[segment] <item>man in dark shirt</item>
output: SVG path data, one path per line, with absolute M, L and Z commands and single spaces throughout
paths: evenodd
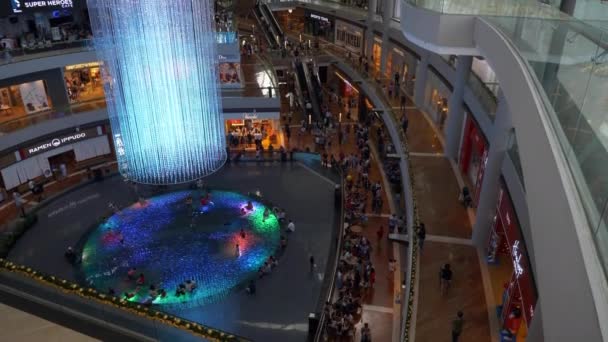
M 452 277 L 453 275 L 450 264 L 446 264 L 441 267 L 440 272 L 440 287 L 441 293 L 447 293 L 448 290 L 451 284 Z
M 460 311 L 457 314 L 457 318 L 452 321 L 452 342 L 457 342 L 462 332 L 464 322 L 463 317 L 463 313 L 464 312 Z

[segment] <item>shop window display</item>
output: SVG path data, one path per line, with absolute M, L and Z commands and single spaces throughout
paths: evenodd
M 336 45 L 342 46 L 353 52 L 358 54 L 362 53 L 363 43 L 363 29 L 340 21 L 336 21 Z
M 20 117 L 46 111 L 52 108 L 50 99 L 47 93 L 46 83 L 41 80 L 0 88 L 0 121 L 8 121 L 16 119 Z
M 378 38 L 374 38 L 374 42 L 372 48 L 372 54 L 370 64 L 371 68 L 375 73 L 379 73 L 380 71 L 381 64 L 382 48 L 382 40 Z
M 278 132 L 276 127 L 279 125 L 278 120 L 268 119 L 235 119 L 231 120 L 226 120 L 226 128 L 228 143 L 231 148 L 255 149 L 261 144 L 265 150 L 272 144 L 276 149 L 278 142 Z
M 80 103 L 95 100 L 105 99 L 103 76 L 101 74 L 101 64 L 97 62 L 94 63 L 90 63 L 77 65 L 67 66 L 64 71 L 64 79 L 70 103 Z
M 325 16 L 317 13 L 308 12 L 306 15 L 305 20 L 306 33 L 326 40 L 330 42 L 334 40 L 334 19 Z
M 463 136 L 462 145 L 460 155 L 460 167 L 463 173 L 467 175 L 468 182 L 472 185 L 474 206 L 478 203 L 481 186 L 485 170 L 485 165 L 487 160 L 488 144 L 486 139 L 481 132 L 477 124 L 472 117 L 470 113 L 467 113 L 467 119 Z
M 445 125 L 448 113 L 448 100 L 451 95 L 451 91 L 449 87 L 437 73 L 434 69 L 429 68 L 429 75 L 425 89 L 425 108 L 431 115 L 435 123 L 444 134 Z
M 497 304 L 497 314 L 501 328 L 500 334 L 505 339 L 510 338 L 510 340 L 524 341 L 526 337 L 528 328 L 533 318 L 537 297 L 526 248 L 512 201 L 502 180 L 499 192 L 499 199 L 486 252 L 486 260 L 490 264 L 489 269 Z

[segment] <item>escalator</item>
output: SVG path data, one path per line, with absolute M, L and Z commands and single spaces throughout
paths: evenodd
M 282 44 L 283 40 L 283 34 L 272 12 L 266 4 L 258 1 L 253 9 L 256 19 L 259 23 L 260 29 L 264 31 L 264 34 L 270 46 L 274 49 L 278 48 Z
M 318 79 L 314 71 L 314 67 L 312 62 L 303 62 L 298 59 L 294 61 L 293 67 L 295 71 L 296 85 L 301 89 L 298 93 L 302 98 L 303 104 L 310 103 L 311 105 L 311 110 L 306 110 L 306 116 L 310 115 L 310 121 L 322 121 L 324 116 L 321 110 L 322 98 L 322 88 Z
M 258 24 L 259 30 L 261 30 L 269 46 L 274 49 L 278 47 L 277 37 L 272 33 L 271 26 L 262 11 L 260 1 L 253 7 L 253 12 L 255 17 Z
M 311 103 L 313 112 L 313 118 L 320 121 L 324 118 L 324 114 L 321 110 L 322 100 L 322 88 L 314 70 L 314 63 L 311 61 L 303 63 L 303 71 L 307 86 L 307 90 L 309 95 L 309 99 Z
M 271 10 L 269 6 L 265 3 L 260 3 L 261 9 L 267 20 L 270 24 L 271 29 L 276 38 L 278 35 L 279 39 L 278 44 L 280 45 L 284 39 L 284 34 Z

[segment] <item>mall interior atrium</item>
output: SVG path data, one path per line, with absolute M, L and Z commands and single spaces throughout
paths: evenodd
M 81 341 L 348 342 L 608 341 L 608 0 L 2 0 L 0 8 L 0 341 Z

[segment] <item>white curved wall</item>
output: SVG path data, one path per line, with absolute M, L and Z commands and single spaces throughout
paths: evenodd
M 436 52 L 444 52 L 446 48 L 456 52 L 460 43 L 464 50 L 470 50 L 469 39 L 474 43 L 476 53 L 485 57 L 496 72 L 509 107 L 517 136 L 524 177 L 531 229 L 530 234 L 534 252 L 534 271 L 539 294 L 538 313 L 542 307 L 542 333 L 537 332 L 532 335 L 550 341 L 602 341 L 605 335 L 601 322 L 606 322 L 607 292 L 605 279 L 580 202 L 576 196 L 577 192 L 565 160 L 542 103 L 542 98 L 526 65 L 502 34 L 482 19 L 469 17 L 473 28 L 472 32 L 460 22 L 464 17 L 435 14 L 435 20 L 428 23 L 439 21 L 442 27 L 447 26 L 451 27 L 451 34 L 437 39 L 423 21 L 413 24 L 402 21 L 405 36 Z M 407 5 L 402 7 L 402 17 L 428 16 L 432 12 Z M 452 36 L 459 36 L 455 41 L 445 41 Z

